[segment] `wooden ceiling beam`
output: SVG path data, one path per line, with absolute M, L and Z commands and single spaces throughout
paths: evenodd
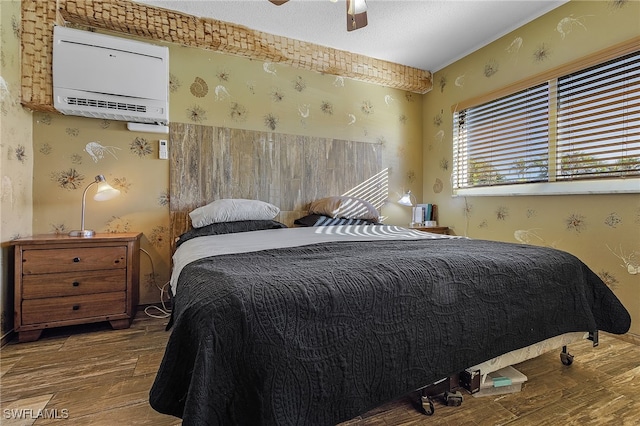
M 71 24 L 105 30 L 156 41 L 161 41 L 236 55 L 252 59 L 283 64 L 302 69 L 344 77 L 421 94 L 430 91 L 432 87 L 432 76 L 430 72 L 361 55 L 249 29 L 243 26 L 216 20 L 196 17 L 183 13 L 124 0 L 22 0 L 22 101 L 25 106 L 42 111 L 53 111 L 51 66 L 54 24 L 65 25 Z

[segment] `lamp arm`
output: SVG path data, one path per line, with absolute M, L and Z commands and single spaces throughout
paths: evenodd
M 89 188 L 98 182 L 95 181 L 91 183 L 84 189 L 82 200 L 81 221 L 81 231 L 85 231 L 85 212 L 86 198 L 86 194 Z

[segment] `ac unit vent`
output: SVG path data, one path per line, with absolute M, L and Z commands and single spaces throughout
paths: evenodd
M 64 114 L 123 121 L 167 125 L 169 118 L 169 52 L 168 47 L 117 37 L 55 25 L 52 68 L 53 80 L 53 107 Z
M 113 102 L 101 100 L 83 98 L 67 97 L 67 104 L 71 105 L 84 106 L 96 108 L 115 110 L 128 111 L 132 111 L 144 113 L 148 111 L 145 105 L 138 105 L 127 103 Z

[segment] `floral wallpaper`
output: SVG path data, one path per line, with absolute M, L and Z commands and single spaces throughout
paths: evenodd
M 636 194 L 573 195 L 493 197 L 452 197 L 451 176 L 453 119 L 451 111 L 456 104 L 497 89 L 638 36 L 640 2 L 624 1 L 572 1 L 523 26 L 434 74 L 434 90 L 424 96 L 424 166 L 423 199 L 438 205 L 440 224 L 452 227 L 456 234 L 477 238 L 507 241 L 554 247 L 574 254 L 600 276 L 622 301 L 632 316 L 631 338 L 640 342 L 640 196 Z
M 30 235 L 32 227 L 32 204 L 31 195 L 33 164 L 31 113 L 21 107 L 20 98 L 20 1 L 2 0 L 0 4 L 0 153 L 0 236 L 2 243 L 0 262 L 2 273 L 0 277 L 0 336 L 4 339 L 13 326 L 13 279 L 8 275 L 12 267 L 12 247 L 7 243 L 22 235 Z

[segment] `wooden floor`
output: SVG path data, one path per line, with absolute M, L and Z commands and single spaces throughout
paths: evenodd
M 60 424 L 89 425 L 180 425 L 179 419 L 157 413 L 148 405 L 148 393 L 162 356 L 169 332 L 163 331 L 167 320 L 146 317 L 144 313 L 139 313 L 131 328 L 124 330 L 111 330 L 107 324 L 101 324 L 46 330 L 39 341 L 19 344 L 13 341 L 0 350 L 0 425 Z M 517 365 L 517 369 L 528 377 L 521 392 L 508 395 L 477 398 L 465 393 L 461 407 L 448 407 L 437 403 L 433 416 L 422 415 L 414 406 L 418 397 L 401 399 L 371 411 L 342 425 L 513 425 L 640 425 L 640 347 L 601 333 L 599 347 L 593 349 L 588 341 L 577 343 L 569 349 L 575 356 L 574 364 L 568 367 L 561 364 L 558 353 L 550 353 Z M 15 419 L 20 413 L 24 419 Z

